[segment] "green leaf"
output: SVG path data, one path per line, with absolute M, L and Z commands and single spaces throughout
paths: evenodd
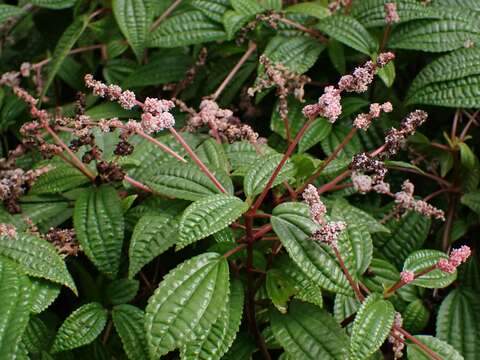
M 32 278 L 30 279 L 31 287 L 31 298 L 32 298 L 30 311 L 35 314 L 39 314 L 48 308 L 58 296 L 60 294 L 61 288 L 59 285 L 49 281 L 42 279 Z
M 22 342 L 25 347 L 30 354 L 39 354 L 43 351 L 48 351 L 51 346 L 52 342 L 54 338 L 54 333 L 38 316 L 34 316 L 29 318 L 28 324 L 23 334 L 22 338 Z
M 265 156 L 259 159 L 252 164 L 244 178 L 244 191 L 246 196 L 250 198 L 261 193 L 267 184 L 271 176 L 279 164 L 283 157 L 283 154 L 272 154 L 274 155 Z M 287 161 L 280 171 L 278 175 L 273 182 L 272 187 L 278 185 L 294 176 L 295 172 L 295 167 L 288 159 Z
M 236 32 L 242 28 L 253 16 L 246 15 L 233 10 L 229 10 L 224 13 L 222 20 L 227 36 L 228 41 L 234 38 Z
M 317 26 L 318 29 L 338 41 L 366 55 L 373 55 L 378 49 L 378 43 L 360 23 L 355 19 L 349 16 L 339 15 L 334 15 L 321 20 Z
M 140 218 L 134 229 L 129 248 L 129 258 L 130 262 L 129 271 L 129 278 L 132 278 L 146 264 L 175 244 L 178 238 L 178 223 L 174 218 L 166 214 L 149 214 L 147 213 Z
M 327 311 L 310 304 L 293 301 L 290 306 L 287 314 L 283 315 L 273 309 L 270 310 L 270 319 L 275 337 L 289 355 L 294 359 L 310 359 L 315 360 L 322 359 L 345 359 L 345 350 L 348 345 L 348 338 L 343 330 L 330 314 Z
M 223 360 L 247 360 L 251 359 L 251 355 L 257 350 L 256 346 L 253 340 L 246 332 L 243 332 L 238 334 L 230 349 L 226 355 L 224 356 Z
M 354 277 L 359 277 L 366 271 L 369 266 L 372 259 L 373 249 L 372 239 L 368 231 L 364 227 L 351 225 L 347 221 L 347 227 L 340 236 L 339 241 L 342 244 L 349 242 L 350 246 L 348 252 L 344 251 L 343 254 L 346 265 Z
M 150 180 L 146 182 L 154 191 L 169 196 L 192 201 L 198 200 L 208 196 L 221 193 L 221 192 L 205 174 L 195 164 L 182 164 L 177 162 L 171 162 L 161 165 L 157 168 L 156 175 Z M 229 194 L 233 194 L 233 185 L 231 180 L 225 172 L 221 170 L 215 170 L 213 172 L 218 181 L 222 184 Z
M 468 145 L 463 142 L 462 142 L 458 144 L 460 151 L 460 156 L 461 164 L 468 169 L 471 170 L 474 168 L 477 162 L 477 159 L 475 155 Z
M 439 339 L 446 342 L 454 347 L 463 356 L 465 360 L 472 360 L 477 359 L 480 352 L 480 304 L 478 294 L 464 289 L 457 288 L 451 291 L 443 301 L 439 309 L 436 327 L 436 334 Z
M 88 344 L 95 340 L 102 331 L 105 326 L 107 319 L 107 310 L 103 308 L 101 304 L 94 302 L 82 306 L 70 314 L 65 320 L 60 327 L 55 338 L 51 351 L 54 353 L 72 349 Z
M 58 198 L 53 201 L 49 201 L 49 198 L 45 198 L 40 202 L 35 202 L 22 204 L 22 208 L 23 214 L 29 218 L 39 229 L 42 232 L 47 232 L 51 227 L 56 227 L 64 222 L 71 217 L 72 211 L 70 203 L 65 201 L 58 201 Z
M 54 168 L 46 173 L 41 175 L 36 181 L 30 190 L 29 195 L 61 193 L 75 188 L 90 181 L 88 178 L 74 167 L 62 164 L 56 164 Z
M 153 6 L 150 2 L 150 0 L 112 0 L 112 8 L 117 24 L 129 43 L 136 56 L 140 62 L 143 57 L 143 53 L 149 29 L 152 22 L 153 14 L 152 10 Z
M 408 304 L 408 305 L 402 315 L 403 319 L 403 327 L 411 333 L 417 333 L 423 330 L 427 326 L 430 316 L 430 312 L 420 299 L 418 299 Z
M 326 138 L 321 141 L 321 146 L 323 151 L 328 155 L 332 154 L 349 132 L 351 128 L 341 124 L 339 124 L 334 126 Z M 351 159 L 353 155 L 357 154 L 363 150 L 358 134 L 355 134 L 339 154 L 338 158 L 343 158 L 347 157 Z
M 22 335 L 28 323 L 31 298 L 30 295 L 30 285 L 28 277 L 19 272 L 15 264 L 4 258 L 0 257 L 0 318 L 0 352 L 2 359 L 17 359 L 16 354 L 19 348 Z M 16 241 L 11 238 L 10 241 Z
M 128 303 L 134 299 L 139 289 L 139 281 L 131 279 L 117 279 L 112 282 L 108 284 L 105 290 L 108 299 L 110 304 L 114 305 L 118 305 Z
M 132 305 L 123 304 L 114 307 L 112 311 L 112 317 L 115 328 L 121 339 L 125 352 L 130 360 L 147 360 L 149 359 L 146 339 L 144 327 L 144 312 Z
M 187 344 L 185 348 L 182 350 L 181 357 L 182 360 L 190 360 L 199 359 L 220 360 L 231 346 L 239 329 L 242 318 L 244 301 L 244 290 L 242 284 L 239 280 L 234 280 L 231 285 L 231 292 L 227 302 L 226 306 L 220 315 L 210 328 L 203 338 Z
M 29 2 L 36 6 L 51 9 L 55 9 L 55 10 L 68 8 L 73 6 L 76 2 L 76 0 L 33 0 Z
M 257 1 L 253 0 L 230 0 L 230 3 L 234 10 L 241 14 L 246 15 L 253 15 L 257 13 L 261 12 L 265 10 L 261 5 L 259 5 Z
M 4 236 L 0 237 L 0 254 L 16 262 L 25 273 L 31 276 L 46 279 L 66 286 L 72 290 L 77 295 L 77 290 L 74 282 L 68 271 L 66 266 L 63 260 L 58 253 L 55 247 L 48 242 L 35 236 L 21 233 L 14 239 Z
M 86 16 L 82 16 L 78 18 L 67 28 L 58 41 L 52 56 L 52 60 L 49 65 L 48 71 L 44 82 L 42 92 L 39 98 L 42 99 L 45 95 L 53 80 L 60 68 L 64 60 L 70 51 L 87 27 L 90 19 Z
M 113 277 L 117 274 L 120 262 L 121 253 L 124 233 L 124 225 L 123 212 L 120 200 L 115 189 L 111 186 L 107 185 L 103 185 L 97 188 L 91 188 L 81 194 L 75 204 L 75 208 L 73 220 L 77 238 L 84 252 L 100 271 L 108 276 Z
M 0 4 L 0 24 L 1 24 L 10 18 L 13 17 L 21 15 L 24 11 L 21 7 L 5 4 Z
M 356 299 L 352 297 L 347 296 L 340 294 L 336 294 L 335 297 L 334 306 L 333 310 L 334 316 L 338 323 L 340 323 L 349 317 L 356 313 L 361 303 Z M 350 323 L 347 329 L 348 333 L 351 333 L 351 329 L 354 325 Z
M 412 271 L 416 273 L 436 264 L 441 259 L 448 259 L 448 256 L 443 252 L 436 250 L 427 250 L 425 249 L 416 251 L 410 254 L 405 261 L 403 269 L 405 271 Z M 457 273 L 455 272 L 451 274 L 444 272 L 438 269 L 435 269 L 420 277 L 412 282 L 415 286 L 430 288 L 442 288 L 451 284 L 457 278 Z
M 199 10 L 190 10 L 167 18 L 151 35 L 148 43 L 150 47 L 157 47 L 166 48 L 190 45 L 226 39 L 226 34 L 221 26 L 212 21 Z
M 298 13 L 303 14 L 314 17 L 318 19 L 322 19 L 326 17 L 330 16 L 330 12 L 327 7 L 326 7 L 321 4 L 314 2 L 306 2 L 304 3 L 300 3 L 289 6 L 284 10 L 288 13 Z
M 377 74 L 381 79 L 384 83 L 386 87 L 390 87 L 392 86 L 396 76 L 395 64 L 394 61 L 390 61 L 387 65 L 377 71 Z
M 315 145 L 323 140 L 329 135 L 332 128 L 332 124 L 323 118 L 319 118 L 307 129 L 305 133 L 300 140 L 298 146 L 298 152 L 302 153 L 308 150 Z
M 248 205 L 240 199 L 234 196 L 221 194 L 219 195 L 214 195 L 204 198 L 193 203 L 185 209 L 179 224 L 179 240 L 177 246 L 178 250 L 194 242 L 204 238 L 221 230 L 228 226 L 248 210 Z
M 209 138 L 202 143 L 196 150 L 197 155 L 205 164 L 218 169 L 222 169 L 228 172 L 230 168 L 230 165 L 223 146 L 213 139 Z
M 334 39 L 330 39 L 328 43 L 328 52 L 329 58 L 335 68 L 340 74 L 344 74 L 346 71 L 346 64 L 345 49 L 343 44 L 339 42 Z
M 304 204 L 300 203 L 285 203 L 276 207 L 273 211 L 271 221 L 273 229 L 286 249 L 289 255 L 296 264 L 310 279 L 329 291 L 351 295 L 352 291 L 332 251 L 327 246 L 316 243 L 310 238 L 317 226 L 310 218 L 308 207 Z
M 416 335 L 415 338 L 432 350 L 443 360 L 462 360 L 465 358 L 459 354 L 450 344 L 432 336 L 424 335 Z M 428 360 L 432 358 L 429 356 L 416 345 L 412 343 L 407 343 L 407 352 L 409 360 Z
M 395 313 L 395 309 L 389 301 L 383 299 L 377 294 L 371 295 L 363 302 L 358 311 L 354 321 L 349 351 L 351 360 L 361 360 L 368 359 L 374 352 L 378 350 L 389 334 L 392 327 Z
M 217 22 L 222 23 L 223 15 L 229 8 L 230 3 L 229 0 L 192 0 L 190 3 L 193 7 L 201 11 L 208 17 L 213 20 Z
M 478 191 L 470 192 L 463 195 L 460 200 L 462 204 L 466 205 L 468 207 L 475 212 L 480 215 L 480 190 Z
M 272 301 L 277 310 L 284 314 L 287 312 L 287 303 L 291 297 L 296 293 L 294 283 L 289 277 L 284 275 L 282 271 L 277 269 L 271 269 L 267 271 L 266 277 L 266 281 L 265 285 L 268 296 Z
M 158 358 L 163 355 L 194 340 L 197 334 L 208 330 L 221 314 L 225 305 L 225 300 L 229 294 L 229 273 L 227 260 L 217 253 L 205 253 L 187 260 L 168 273 L 149 300 L 146 310 L 145 327 L 150 356 L 152 358 Z

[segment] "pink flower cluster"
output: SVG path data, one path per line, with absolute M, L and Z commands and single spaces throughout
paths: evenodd
M 91 74 L 86 74 L 84 78 L 85 83 L 88 88 L 92 89 L 93 94 L 100 97 L 106 97 L 112 101 L 116 101 L 125 109 L 131 109 L 137 104 L 135 94 L 131 91 L 128 90 L 124 91 L 117 85 L 107 85 L 101 82 L 102 81 L 95 80 Z
M 448 273 L 453 273 L 459 265 L 467 261 L 471 254 L 471 250 L 469 246 L 464 245 L 459 248 L 452 250 L 448 259 L 440 259 L 437 263 L 437 267 L 442 271 Z
M 403 350 L 405 346 L 404 341 L 404 335 L 397 329 L 403 326 L 403 320 L 401 315 L 398 311 L 395 314 L 393 326 L 389 336 L 388 340 L 392 345 L 393 350 L 394 354 L 394 359 L 398 359 L 402 358 L 403 354 Z
M 310 215 L 313 220 L 319 224 L 324 224 L 324 217 L 327 211 L 325 206 L 319 197 L 317 189 L 313 185 L 309 184 L 304 191 L 302 195 L 305 202 L 309 205 Z
M 390 155 L 393 155 L 397 153 L 399 149 L 403 146 L 407 137 L 415 133 L 416 129 L 424 123 L 427 119 L 428 115 L 425 111 L 419 110 L 415 110 L 408 115 L 402 122 L 399 129 L 391 128 L 387 133 L 385 139 L 385 152 Z
M 362 66 L 355 69 L 351 75 L 342 76 L 338 83 L 338 89 L 334 86 L 328 86 L 324 89 L 324 93 L 319 99 L 317 103 L 305 106 L 302 113 L 309 119 L 314 119 L 319 116 L 325 117 L 329 122 L 334 123 L 338 118 L 342 112 L 341 99 L 341 94 L 343 91 L 360 93 L 366 91 L 373 80 L 376 69 L 384 66 L 395 57 L 393 53 L 389 52 L 379 54 L 376 62 L 368 61 Z
M 0 236 L 6 236 L 10 238 L 16 238 L 17 234 L 16 228 L 11 224 L 0 223 Z
M 402 186 L 402 191 L 398 192 L 394 194 L 395 201 L 400 208 L 414 211 L 428 217 L 435 217 L 436 219 L 445 220 L 443 211 L 434 207 L 426 202 L 422 200 L 416 200 L 413 196 L 414 189 L 414 185 L 407 179 Z
M 322 225 L 312 234 L 312 238 L 317 241 L 321 243 L 325 243 L 333 248 L 337 248 L 337 241 L 342 231 L 346 228 L 346 224 L 341 221 L 332 221 Z
M 400 273 L 400 278 L 402 282 L 402 283 L 406 284 L 410 283 L 415 280 L 415 275 L 413 271 L 405 270 Z
M 143 110 L 144 112 L 141 117 L 141 125 L 144 132 L 148 133 L 152 133 L 160 131 L 164 129 L 170 128 L 175 125 L 175 120 L 172 114 L 169 112 L 175 105 L 172 101 L 168 100 L 160 100 L 155 98 L 151 98 L 147 97 L 144 103 Z
M 385 22 L 390 25 L 394 23 L 400 22 L 400 18 L 397 12 L 397 8 L 396 3 L 390 2 L 392 3 L 385 3 L 384 7 L 385 11 Z
M 362 113 L 356 116 L 354 120 L 353 124 L 357 129 L 367 130 L 371 124 L 372 120 L 379 117 L 382 111 L 389 114 L 393 109 L 392 105 L 389 101 L 382 104 L 374 103 L 370 105 L 370 109 L 369 113 Z

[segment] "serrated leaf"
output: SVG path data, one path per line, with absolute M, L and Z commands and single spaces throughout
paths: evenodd
M 106 295 L 110 304 L 114 305 L 118 305 L 128 303 L 134 299 L 139 289 L 139 281 L 131 279 L 117 279 L 112 282 L 108 284 L 105 290 Z
M 480 191 L 473 191 L 475 192 L 470 192 L 463 195 L 460 200 L 462 204 L 466 205 L 468 207 L 475 212 L 480 215 Z
M 390 231 L 387 227 L 382 224 L 372 216 L 366 212 L 352 205 L 346 200 L 343 198 L 336 198 L 331 207 L 331 217 L 340 220 L 344 221 L 355 226 L 360 227 L 372 234 L 375 233 L 390 233 Z
M 267 271 L 265 285 L 268 297 L 270 298 L 272 302 L 279 312 L 283 314 L 287 313 L 287 303 L 291 297 L 296 293 L 294 283 L 289 277 L 284 275 L 279 269 L 271 269 Z
M 172 217 L 166 214 L 149 214 L 147 213 L 140 218 L 134 229 L 129 249 L 129 278 L 132 278 L 146 264 L 175 244 L 178 238 L 178 222 Z
M 420 299 L 418 299 L 408 304 L 408 305 L 402 315 L 403 319 L 403 327 L 411 333 L 417 333 L 423 330 L 427 325 L 429 320 L 430 312 Z
M 345 262 L 353 277 L 359 277 L 366 271 L 372 259 L 373 249 L 372 239 L 368 231 L 364 227 L 360 226 L 350 225 L 347 221 L 347 228 L 342 233 L 339 238 L 339 242 L 342 244 L 348 243 L 351 245 L 347 248 L 352 251 L 344 251 L 343 253 Z
M 194 340 L 197 334 L 207 330 L 217 320 L 224 308 L 225 300 L 229 294 L 229 273 L 227 260 L 217 253 L 205 253 L 194 257 L 184 262 L 171 271 L 164 279 L 149 300 L 146 310 L 145 327 L 149 349 L 150 357 L 157 358 Z
M 59 193 L 73 189 L 90 181 L 89 179 L 75 168 L 71 166 L 60 164 L 56 164 L 54 168 L 42 175 L 38 178 L 29 192 L 29 195 L 48 194 Z
M 257 13 L 261 12 L 265 10 L 257 1 L 253 0 L 229 0 L 231 5 L 234 9 L 236 11 L 244 15 L 253 15 Z
M 47 232 L 51 227 L 56 227 L 64 222 L 71 217 L 72 211 L 70 203 L 65 201 L 57 201 L 47 198 L 43 198 L 42 201 L 22 204 L 22 213 L 27 217 L 38 227 L 41 232 Z
M 123 304 L 114 307 L 112 311 L 112 317 L 115 328 L 119 335 L 125 351 L 129 360 L 147 360 L 149 359 L 146 339 L 144 327 L 144 312 L 132 305 Z
M 289 312 L 284 315 L 273 309 L 270 310 L 270 319 L 275 337 L 289 355 L 294 359 L 345 359 L 345 350 L 348 345 L 348 338 L 343 330 L 327 311 L 310 304 L 293 301 L 289 307 Z
M 124 232 L 124 223 L 123 212 L 120 200 L 116 191 L 112 186 L 107 185 L 103 185 L 97 188 L 91 188 L 82 193 L 75 203 L 75 207 L 73 220 L 77 238 L 84 252 L 100 271 L 108 276 L 113 277 L 117 274 L 120 263 Z
M 63 9 L 71 7 L 75 4 L 76 0 L 33 0 L 29 2 L 36 6 L 45 8 L 58 10 L 59 9 Z
M 0 353 L 3 359 L 17 359 L 16 355 L 19 348 L 22 335 L 28 323 L 31 298 L 30 295 L 30 284 L 28 278 L 17 270 L 16 265 L 7 259 L 0 257 L 0 291 L 1 295 L 0 300 Z M 11 239 L 10 241 L 16 241 Z
M 273 211 L 271 221 L 273 229 L 286 249 L 289 255 L 296 264 L 312 281 L 317 282 L 321 287 L 331 291 L 351 295 L 352 291 L 334 255 L 328 246 L 315 243 L 311 238 L 312 233 L 316 230 L 317 226 L 310 218 L 308 207 L 304 204 L 300 203 L 285 203 L 276 207 Z
M 276 153 L 274 150 L 266 146 L 259 146 L 260 151 L 258 152 L 252 144 L 246 141 L 240 141 L 229 144 L 224 144 L 226 154 L 231 165 L 233 170 L 237 170 L 243 168 L 248 168 L 249 166 L 263 155 L 271 154 Z
M 334 126 L 326 138 L 321 141 L 321 146 L 323 151 L 328 155 L 332 154 L 349 132 L 351 128 L 341 124 L 337 124 L 339 125 Z M 339 154 L 337 158 L 352 158 L 352 156 L 362 151 L 363 147 L 360 141 L 358 134 L 355 134 Z
M 103 308 L 101 304 L 93 302 L 82 306 L 70 314 L 65 320 L 60 327 L 55 338 L 51 351 L 52 353 L 73 349 L 90 343 L 97 338 L 105 326 L 107 319 L 107 310 Z
M 356 313 L 361 303 L 356 299 L 352 297 L 347 296 L 340 294 L 336 294 L 335 297 L 334 306 L 333 310 L 334 316 L 337 322 L 340 323 L 349 317 Z M 347 330 L 350 335 L 351 332 L 351 328 L 354 324 L 349 324 Z
M 25 234 L 21 233 L 14 239 L 4 236 L 0 237 L 0 254 L 16 262 L 25 273 L 31 276 L 46 279 L 66 286 L 72 290 L 77 295 L 77 290 L 74 282 L 68 271 L 64 262 L 58 253 L 55 247 L 48 242 L 33 235 Z
M 289 6 L 284 10 L 288 13 L 298 13 L 303 14 L 314 17 L 318 19 L 322 19 L 330 15 L 328 8 L 319 3 L 313 2 L 307 2 L 303 3 L 299 3 Z
M 229 9 L 230 4 L 229 0 L 192 0 L 190 4 L 195 8 L 201 11 L 208 17 L 217 22 L 221 23 L 223 18 L 224 13 Z
M 432 336 L 424 335 L 418 335 L 414 337 L 438 355 L 442 360 L 462 360 L 465 358 L 459 354 L 450 344 Z M 428 360 L 432 358 L 429 356 L 416 345 L 412 343 L 408 343 L 407 348 L 408 360 Z
M 225 353 L 223 360 L 246 360 L 251 359 L 251 355 L 256 351 L 256 346 L 253 340 L 246 332 L 243 332 L 238 334 L 230 349 L 226 355 Z
M 436 264 L 441 259 L 448 259 L 448 256 L 443 252 L 436 250 L 429 250 L 423 249 L 411 253 L 405 261 L 403 268 L 404 271 L 412 271 L 416 273 Z M 414 280 L 412 284 L 420 287 L 433 288 L 442 288 L 448 286 L 458 277 L 456 272 L 450 274 L 437 269 L 436 269 Z
M 237 333 L 242 319 L 244 298 L 244 290 L 241 282 L 238 280 L 232 282 L 231 287 L 231 292 L 225 308 L 221 314 L 213 324 L 203 339 L 188 344 L 181 354 L 181 360 L 187 360 L 201 359 L 208 360 L 220 360 L 231 346 Z
M 265 156 L 259 159 L 252 164 L 245 176 L 243 184 L 245 195 L 250 198 L 261 193 L 267 184 L 271 176 L 284 156 L 281 154 L 272 154 L 274 155 Z M 287 161 L 280 171 L 278 175 L 271 186 L 273 187 L 293 177 L 295 173 L 295 168 L 291 162 L 288 159 Z
M 170 162 L 159 166 L 156 171 L 156 175 L 146 182 L 154 191 L 165 195 L 182 199 L 195 201 L 207 196 L 222 193 L 205 174 L 195 164 L 181 164 L 177 162 Z M 233 194 L 233 185 L 231 180 L 223 170 L 215 169 L 213 173 L 217 179 L 223 186 L 229 194 Z
M 222 27 L 212 21 L 199 10 L 190 10 L 170 17 L 163 22 L 151 35 L 148 43 L 150 47 L 157 47 L 166 48 L 190 45 L 226 39 L 226 34 Z
M 65 58 L 87 27 L 90 19 L 86 16 L 80 16 L 70 25 L 69 25 L 60 38 L 57 43 L 54 51 L 52 55 L 52 60 L 49 65 L 47 74 L 44 81 L 42 93 L 39 97 L 40 99 L 44 97 L 54 78 L 61 66 Z
M 378 43 L 360 23 L 355 19 L 349 16 L 341 15 L 336 15 L 322 19 L 316 27 L 321 31 L 338 41 L 366 55 L 372 55 L 378 50 Z
M 230 165 L 223 146 L 210 137 L 202 143 L 196 150 L 197 155 L 206 165 L 210 165 L 211 167 L 225 170 L 225 172 L 228 172 L 230 168 Z
M 251 18 L 251 16 L 240 13 L 234 10 L 229 10 L 224 13 L 222 20 L 227 35 L 227 39 L 230 40 L 234 37 L 236 32 L 242 28 Z
M 240 199 L 234 196 L 220 194 L 222 195 L 214 195 L 204 198 L 193 203 L 185 210 L 180 220 L 179 227 L 179 240 L 176 248 L 180 249 L 194 242 L 204 238 L 216 232 L 221 230 L 229 225 L 248 210 L 248 205 Z
M 49 307 L 58 296 L 62 288 L 58 284 L 42 279 L 32 278 L 30 279 L 31 287 L 31 298 L 32 298 L 30 311 L 35 314 L 39 314 Z
M 6 4 L 0 4 L 0 24 L 12 17 L 21 15 L 24 12 L 22 8 L 20 7 L 15 6 Z
M 150 0 L 112 0 L 112 8 L 117 24 L 129 43 L 136 56 L 139 61 L 142 59 L 149 28 L 151 24 L 153 16 L 152 10 L 153 6 L 150 2 Z
M 361 360 L 368 359 L 382 344 L 389 334 L 392 327 L 395 313 L 395 309 L 389 301 L 383 299 L 377 294 L 372 294 L 362 304 L 357 312 L 353 326 L 351 339 L 350 342 L 349 359 L 354 360 Z

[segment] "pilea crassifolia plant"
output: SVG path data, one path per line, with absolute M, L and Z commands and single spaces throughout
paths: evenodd
M 0 3 L 0 122 L 2 157 L 0 164 L 0 359 L 333 359 L 337 360 L 396 359 L 480 359 L 480 268 L 474 251 L 480 212 L 480 167 L 475 153 L 480 97 L 479 3 L 474 0 L 337 0 L 333 1 L 229 0 L 115 0 L 111 2 L 72 0 L 38 0 Z

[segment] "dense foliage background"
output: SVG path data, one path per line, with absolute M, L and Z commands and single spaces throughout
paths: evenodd
M 480 95 L 480 2 L 476 0 L 317 0 L 111 0 L 0 1 L 0 171 L 0 359 L 16 359 L 284 359 L 480 359 L 480 271 L 476 250 L 479 227 L 480 203 L 478 148 Z M 343 92 L 339 119 L 330 119 L 320 99 L 340 78 L 369 61 L 376 76 L 367 91 Z M 361 191 L 352 157 L 367 153 L 386 174 L 391 192 Z M 384 150 L 392 127 L 401 130 L 409 113 L 417 109 L 428 112 L 428 120 L 389 156 Z M 318 222 L 300 196 L 309 183 L 315 185 L 328 212 Z M 405 211 L 398 199 L 407 179 L 415 185 L 415 197 L 436 206 Z M 346 227 L 333 245 L 312 240 L 320 226 L 338 221 Z M 473 255 L 456 270 L 441 271 L 452 248 L 470 247 Z M 371 104 L 393 104 L 393 111 L 381 111 L 366 132 L 352 125 L 358 114 L 372 116 Z M 393 51 L 396 59 L 381 67 L 379 53 Z M 308 104 L 320 107 L 313 118 L 301 110 Z M 364 167 L 363 181 L 378 181 Z M 176 104 L 151 100 L 153 109 L 148 111 L 148 98 L 171 100 Z

